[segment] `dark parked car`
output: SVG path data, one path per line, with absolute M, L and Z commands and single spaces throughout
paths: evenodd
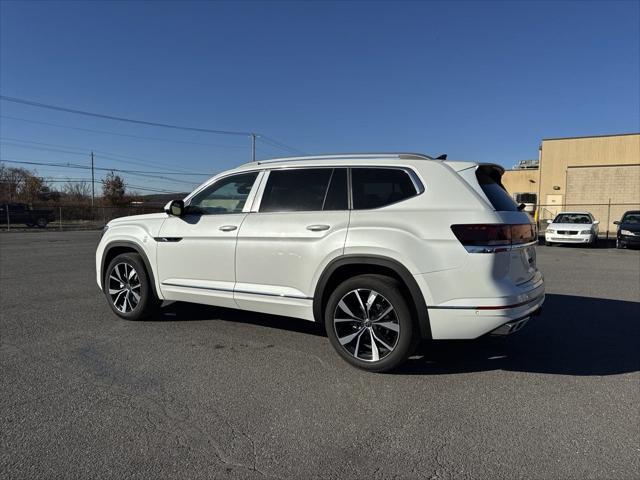
M 620 221 L 613 222 L 618 226 L 617 230 L 616 245 L 617 248 L 625 248 L 629 246 L 640 246 L 640 210 L 635 211 L 627 211 L 625 213 Z
M 30 227 L 36 226 L 37 227 L 42 228 L 46 227 L 48 223 L 54 221 L 55 218 L 53 210 L 45 209 L 33 209 L 26 204 L 19 203 L 0 204 L 0 224 L 6 225 L 7 223 L 11 224 L 24 224 Z

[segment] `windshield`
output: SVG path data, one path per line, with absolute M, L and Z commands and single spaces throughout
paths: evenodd
M 624 216 L 622 220 L 622 223 L 633 224 L 640 224 L 640 213 L 629 213 Z
M 591 224 L 592 222 L 591 218 L 585 214 L 577 214 L 563 213 L 565 214 L 560 214 L 554 219 L 553 223 L 578 224 Z

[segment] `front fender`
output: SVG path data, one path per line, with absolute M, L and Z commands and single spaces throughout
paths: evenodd
M 102 290 L 102 283 L 106 266 L 106 260 L 109 252 L 114 248 L 129 248 L 136 251 L 142 258 L 158 299 L 163 299 L 158 281 L 157 263 L 156 265 L 157 242 L 154 238 L 158 234 L 161 224 L 154 228 L 148 228 L 147 226 L 133 225 L 117 225 L 117 224 L 109 227 L 99 244 L 96 253 L 96 279 L 99 286 Z

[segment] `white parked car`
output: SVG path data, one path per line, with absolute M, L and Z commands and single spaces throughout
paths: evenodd
M 386 371 L 399 365 L 411 355 L 420 339 L 472 339 L 488 333 L 504 335 L 518 330 L 539 311 L 544 299 L 543 277 L 536 267 L 536 232 L 529 216 L 520 210 L 501 184 L 502 166 L 437 160 L 418 154 L 360 154 L 280 159 L 250 163 L 215 176 L 184 199 L 169 202 L 165 212 L 114 219 L 106 226 L 96 252 L 96 279 L 115 315 L 133 320 L 149 317 L 162 300 L 192 302 L 288 316 L 323 323 L 331 343 L 342 357 L 355 366 L 372 371 Z
M 547 220 L 548 225 L 545 234 L 545 243 L 548 245 L 567 243 L 576 243 L 587 244 L 591 246 L 596 246 L 598 238 L 598 227 L 599 221 L 594 219 L 593 215 L 588 212 L 561 212 L 552 220 Z

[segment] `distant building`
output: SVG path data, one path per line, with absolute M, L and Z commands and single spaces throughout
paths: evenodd
M 539 160 L 522 160 L 511 170 L 506 171 L 502 181 L 517 202 L 526 204 L 531 213 L 536 209 L 539 219 L 553 218 L 559 210 L 583 210 L 591 212 L 601 223 L 601 231 L 609 230 L 614 230 L 613 221 L 618 220 L 625 210 L 640 209 L 640 133 L 543 139 L 539 151 Z

